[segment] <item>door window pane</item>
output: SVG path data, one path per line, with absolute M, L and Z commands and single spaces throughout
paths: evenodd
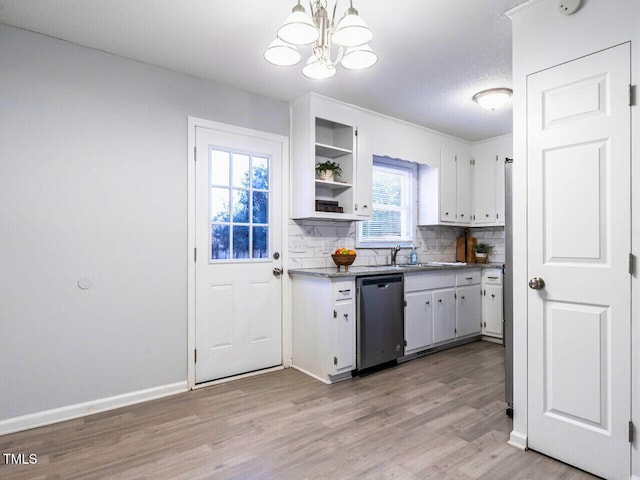
M 268 227 L 253 227 L 253 258 L 268 258 Z
M 260 157 L 253 157 L 252 168 L 253 175 L 252 176 L 252 187 L 258 189 L 268 189 L 268 159 Z
M 270 158 L 266 156 L 235 152 L 218 148 L 210 150 L 209 168 L 211 185 L 209 189 L 211 216 L 211 260 L 248 259 L 266 259 L 270 258 L 268 237 L 269 231 L 269 166 Z
M 230 179 L 229 175 L 230 171 L 230 156 L 229 152 L 217 150 L 212 150 L 211 155 L 211 169 L 210 167 L 211 181 L 212 185 L 228 186 Z
M 253 223 L 257 223 L 264 224 L 268 223 L 268 193 L 264 192 L 253 192 Z
M 210 196 L 211 204 L 211 220 L 214 222 L 228 222 L 230 217 L 229 210 L 229 190 L 226 188 L 211 188 Z
M 232 166 L 233 170 L 232 179 L 232 186 L 237 187 L 249 187 L 249 173 L 250 159 L 249 155 L 234 153 L 232 155 Z
M 233 189 L 233 221 L 240 223 L 249 223 L 249 190 L 243 190 Z
M 249 258 L 249 226 L 233 226 L 233 258 L 241 259 L 245 258 Z
M 211 229 L 212 233 L 211 238 L 211 259 L 229 259 L 229 251 L 230 239 L 229 235 L 230 231 L 228 225 L 212 225 Z

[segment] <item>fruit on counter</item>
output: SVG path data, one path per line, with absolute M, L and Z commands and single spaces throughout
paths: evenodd
M 344 247 L 343 248 L 339 248 L 335 250 L 334 254 L 337 255 L 356 255 L 356 251 L 352 249 L 348 249 Z

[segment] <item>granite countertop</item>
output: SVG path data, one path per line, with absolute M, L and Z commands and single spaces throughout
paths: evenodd
M 503 268 L 503 263 L 489 263 L 485 264 L 444 262 L 431 262 L 423 264 L 413 265 L 379 266 L 350 266 L 348 272 L 345 272 L 343 266 L 338 273 L 337 267 L 325 268 L 312 268 L 288 269 L 289 275 L 304 275 L 324 277 L 328 278 L 351 277 L 355 277 L 369 275 L 378 275 L 400 273 L 451 270 L 477 268 Z

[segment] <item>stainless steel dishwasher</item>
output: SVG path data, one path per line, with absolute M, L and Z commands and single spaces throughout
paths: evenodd
M 357 277 L 357 369 L 362 370 L 395 360 L 404 355 L 404 305 L 403 276 L 399 274 Z

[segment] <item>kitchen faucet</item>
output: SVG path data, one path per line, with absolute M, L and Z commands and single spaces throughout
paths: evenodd
M 396 265 L 396 260 L 397 254 L 399 251 L 401 247 L 399 245 L 395 245 L 397 246 L 391 248 L 391 265 Z

